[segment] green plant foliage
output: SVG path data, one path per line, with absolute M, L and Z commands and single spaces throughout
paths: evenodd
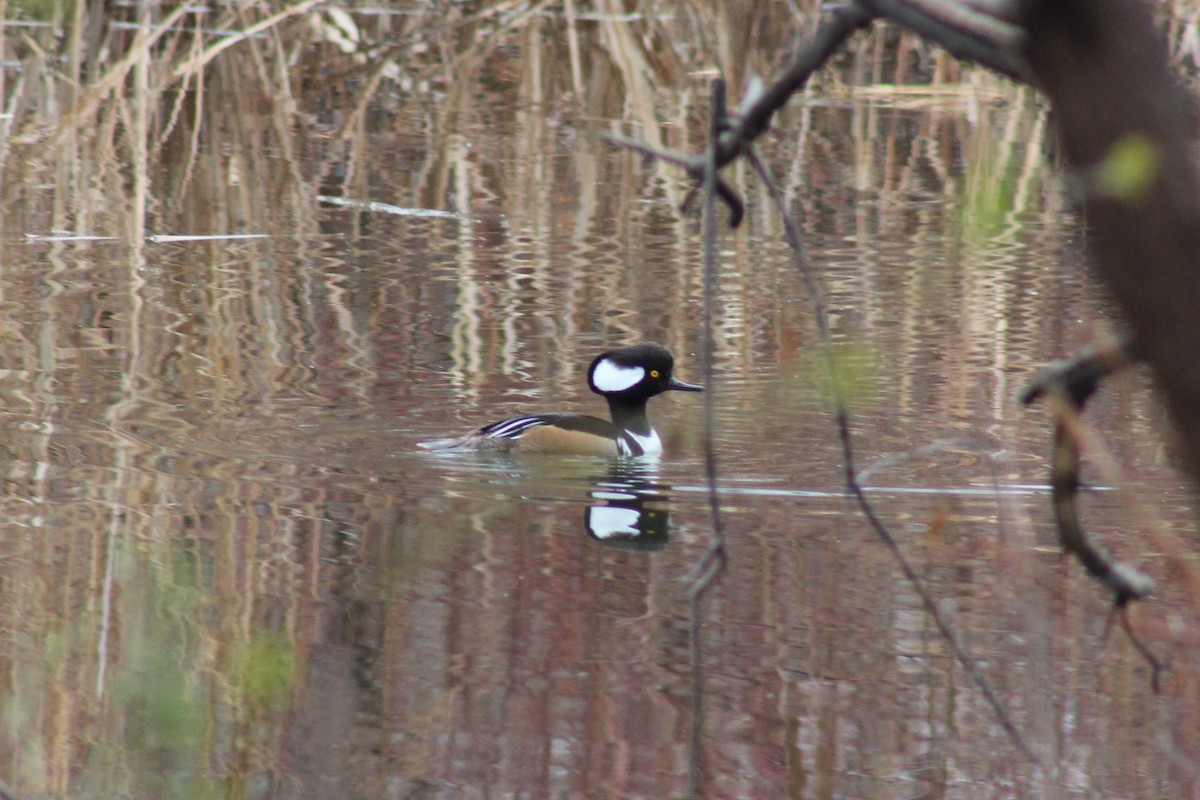
M 65 6 L 62 0 L 20 0 L 13 4 L 10 13 L 12 18 L 24 21 L 31 21 L 48 22 L 60 19 Z
M 251 708 L 270 711 L 279 710 L 285 705 L 295 683 L 296 669 L 295 653 L 291 643 L 281 635 L 261 632 L 240 645 L 235 652 L 233 663 L 233 675 L 247 705 Z
M 882 371 L 877 353 L 865 343 L 857 341 L 842 341 L 833 346 L 834 367 L 831 371 L 825 359 L 814 354 L 813 360 L 806 362 L 804 372 L 808 381 L 816 390 L 825 404 L 833 406 L 839 397 L 848 405 L 861 405 L 868 402 L 878 394 L 879 381 Z
M 1158 177 L 1161 157 L 1157 145 L 1141 134 L 1132 134 L 1117 141 L 1095 171 L 1095 188 L 1100 192 L 1115 199 L 1134 203 L 1145 195 Z
M 1028 208 L 1018 207 L 1021 203 L 1017 193 L 1017 165 L 989 154 L 980 154 L 979 158 L 971 164 L 967 172 L 963 189 L 963 201 L 955 205 L 959 218 L 959 227 L 963 241 L 976 245 L 983 245 L 1011 233 L 1016 222 Z
M 128 715 L 127 744 L 142 752 L 172 758 L 190 752 L 199 744 L 204 723 L 201 693 L 190 682 L 171 652 L 148 647 L 139 657 L 137 667 L 124 671 L 116 691 L 117 701 L 126 707 Z
M 125 596 L 120 615 L 122 622 L 120 657 L 110 666 L 105 703 L 121 722 L 110 729 L 111 737 L 97 742 L 92 756 L 97 767 L 90 793 L 99 794 L 148 792 L 161 797 L 210 797 L 211 785 L 206 768 L 206 742 L 209 732 L 208 710 L 211 700 L 208 685 L 199 672 L 203 658 L 196 633 L 196 618 L 204 597 L 195 585 L 192 572 L 184 568 L 181 560 L 172 558 L 171 563 L 151 562 L 129 567 L 128 576 L 142 587 L 138 592 Z M 134 766 L 133 771 L 110 770 L 120 763 Z
M 972 191 L 969 196 L 971 202 L 962 206 L 964 215 L 963 226 L 967 241 L 980 243 L 990 241 L 1009 228 L 1014 217 L 1015 207 L 1014 181 L 998 177 L 986 183 L 986 187 L 978 187 L 979 191 Z

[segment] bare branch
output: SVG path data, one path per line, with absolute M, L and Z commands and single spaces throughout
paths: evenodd
M 1124 368 L 1137 358 L 1132 337 L 1127 335 L 1116 340 L 1088 347 L 1072 358 L 1052 363 L 1040 371 L 1018 395 L 1018 400 L 1024 405 L 1028 405 L 1057 389 L 1065 390 L 1076 406 L 1081 408 L 1098 387 L 1100 380 Z
M 1035 85 L 1036 79 L 1024 53 L 1026 36 L 1023 27 L 995 14 L 1007 5 L 993 2 L 988 8 L 970 6 L 959 0 L 857 0 L 860 5 L 874 15 L 894 22 L 917 33 L 961 59 L 973 61 L 1019 82 Z
M 1106 625 L 1105 636 L 1114 618 L 1118 619 L 1134 647 L 1150 666 L 1153 691 L 1158 692 L 1163 664 L 1131 629 L 1126 612 L 1129 603 L 1143 598 L 1154 592 L 1155 584 L 1150 577 L 1131 565 L 1113 560 L 1108 553 L 1093 544 L 1085 532 L 1079 518 L 1077 500 L 1080 477 L 1082 442 L 1087 436 L 1079 414 L 1103 378 L 1127 366 L 1136 357 L 1131 340 L 1126 338 L 1107 345 L 1090 347 L 1075 357 L 1046 367 L 1020 394 L 1020 401 L 1027 405 L 1043 397 L 1048 399 L 1055 424 L 1051 472 L 1052 502 L 1060 543 L 1064 551 L 1074 556 L 1090 575 L 1110 591 L 1113 598 L 1113 610 Z

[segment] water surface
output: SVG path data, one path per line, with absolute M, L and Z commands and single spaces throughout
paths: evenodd
M 577 98 L 560 70 L 533 81 L 535 50 L 560 56 L 526 20 L 499 49 L 466 50 L 487 65 L 488 81 L 397 86 L 375 98 L 350 151 L 309 156 L 258 151 L 243 137 L 189 167 L 163 156 L 165 206 L 147 219 L 171 234 L 262 234 L 255 239 L 79 240 L 121 226 L 55 183 L 73 212 L 57 217 L 30 199 L 6 225 L 0 260 L 0 428 L 4 433 L 4 777 L 17 796 L 682 797 L 694 759 L 688 574 L 712 537 L 700 396 L 663 396 L 650 404 L 667 453 L 654 462 L 425 454 L 415 444 L 533 409 L 604 411 L 587 389 L 585 368 L 601 349 L 650 338 L 671 348 L 683 380 L 700 380 L 702 279 L 698 218 L 679 211 L 687 180 L 605 144 L 598 134 L 617 128 L 694 150 L 705 82 L 655 61 L 661 96 L 635 93 L 627 64 L 588 73 L 588 96 Z M 1151 694 L 1148 667 L 1119 632 L 1103 639 L 1108 608 L 1101 590 L 1057 554 L 1046 483 L 1050 430 L 1044 411 L 1019 409 L 1013 396 L 1041 365 L 1118 326 L 1081 258 L 1081 226 L 1041 153 L 1046 121 L 1032 94 L 986 79 L 926 95 L 831 86 L 790 106 L 765 148 L 800 220 L 827 300 L 858 461 L 879 511 L 1044 768 L 1028 764 L 949 652 L 896 563 L 849 499 L 811 305 L 764 192 L 739 165 L 728 176 L 750 203 L 746 225 L 721 236 L 713 385 L 720 498 L 731 560 L 703 604 L 704 797 L 1183 797 L 1194 784 L 1195 663 L 1166 627 L 1190 613 L 1185 580 L 1142 531 L 1130 492 L 1176 535 L 1192 531 L 1195 510 L 1185 479 L 1172 467 L 1164 418 L 1139 372 L 1113 380 L 1088 411 L 1126 473 L 1119 486 L 1090 472 L 1085 521 L 1105 545 L 1153 574 L 1161 585 L 1144 636 L 1175 667 L 1161 696 Z M 582 20 L 593 59 L 618 52 L 621 20 Z M 322 203 L 318 194 L 396 207 Z M 98 197 L 119 188 L 97 178 Z

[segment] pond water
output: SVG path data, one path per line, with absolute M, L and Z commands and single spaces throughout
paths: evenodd
M 844 490 L 842 457 L 809 299 L 764 191 L 741 164 L 727 174 L 749 203 L 743 227 L 721 233 L 714 341 L 715 450 L 729 561 L 692 620 L 686 579 L 711 539 L 703 396 L 673 392 L 649 406 L 667 451 L 657 461 L 429 454 L 415 445 L 528 410 L 604 411 L 584 372 L 600 350 L 645 339 L 669 346 L 682 380 L 701 381 L 702 265 L 699 217 L 679 210 L 690 184 L 668 165 L 645 163 L 600 138 L 616 129 L 696 150 L 707 76 L 679 77 L 647 107 L 594 75 L 587 99 L 531 84 L 526 27 L 484 58 L 488 79 L 375 100 L 352 149 L 306 194 L 283 177 L 293 156 L 218 140 L 212 159 L 174 173 L 182 211 L 150 209 L 147 242 L 116 234 L 122 210 L 54 214 L 30 199 L 5 223 L 0 262 L 0 429 L 4 434 L 2 776 L 16 797 L 682 798 L 694 769 L 702 797 L 1183 797 L 1197 790 L 1197 663 L 1184 629 L 1197 611 L 1179 555 L 1162 546 L 1191 536 L 1196 510 L 1188 482 L 1173 466 L 1168 425 L 1140 371 L 1112 379 L 1088 410 L 1124 477 L 1088 472 L 1084 522 L 1106 546 L 1155 576 L 1161 591 L 1130 615 L 1151 648 L 1173 665 L 1155 696 L 1148 666 L 1119 630 L 1106 637 L 1107 597 L 1058 551 L 1046 487 L 1051 431 L 1044 409 L 1021 409 L 1013 397 L 1040 366 L 1120 327 L 1083 261 L 1080 223 L 1044 152 L 1047 120 L 1035 95 L 986 76 L 926 90 L 831 85 L 793 103 L 764 147 L 799 219 L 828 304 L 859 467 L 878 511 L 1040 763 L 1027 761 L 942 639 L 895 561 Z M 25 197 L 68 195 L 30 168 Z M 97 208 L 119 188 L 98 167 L 92 181 Z M 695 692 L 704 708 L 702 750 L 692 747 Z M 704 677 L 695 681 L 693 633 Z

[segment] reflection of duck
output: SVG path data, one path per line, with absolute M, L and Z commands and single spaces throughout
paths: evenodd
M 523 415 L 494 423 L 464 436 L 425 442 L 420 445 L 429 450 L 493 450 L 522 453 L 627 456 L 658 455 L 662 453 L 661 440 L 650 424 L 646 412 L 647 400 L 667 390 L 703 391 L 703 387 L 682 382 L 673 377 L 673 356 L 661 345 L 647 342 L 606 352 L 597 357 L 589 368 L 589 387 L 608 401 L 612 421 L 575 413 L 554 413 Z
M 584 522 L 588 535 L 610 547 L 619 549 L 651 551 L 664 549 L 669 538 L 670 512 L 664 508 L 647 506 L 651 503 L 657 506 L 668 499 L 663 491 L 666 487 L 653 481 L 653 473 L 618 468 L 605 480 L 599 480 L 589 494 L 592 502 L 585 511 Z
M 625 495 L 619 498 L 613 495 L 601 498 L 594 494 L 594 498 L 604 500 L 602 504 L 591 505 L 585 511 L 585 527 L 589 535 L 608 546 L 620 549 L 641 550 L 661 550 L 665 547 L 669 538 L 668 532 L 670 515 L 666 510 L 645 507 L 645 499 L 637 495 Z

